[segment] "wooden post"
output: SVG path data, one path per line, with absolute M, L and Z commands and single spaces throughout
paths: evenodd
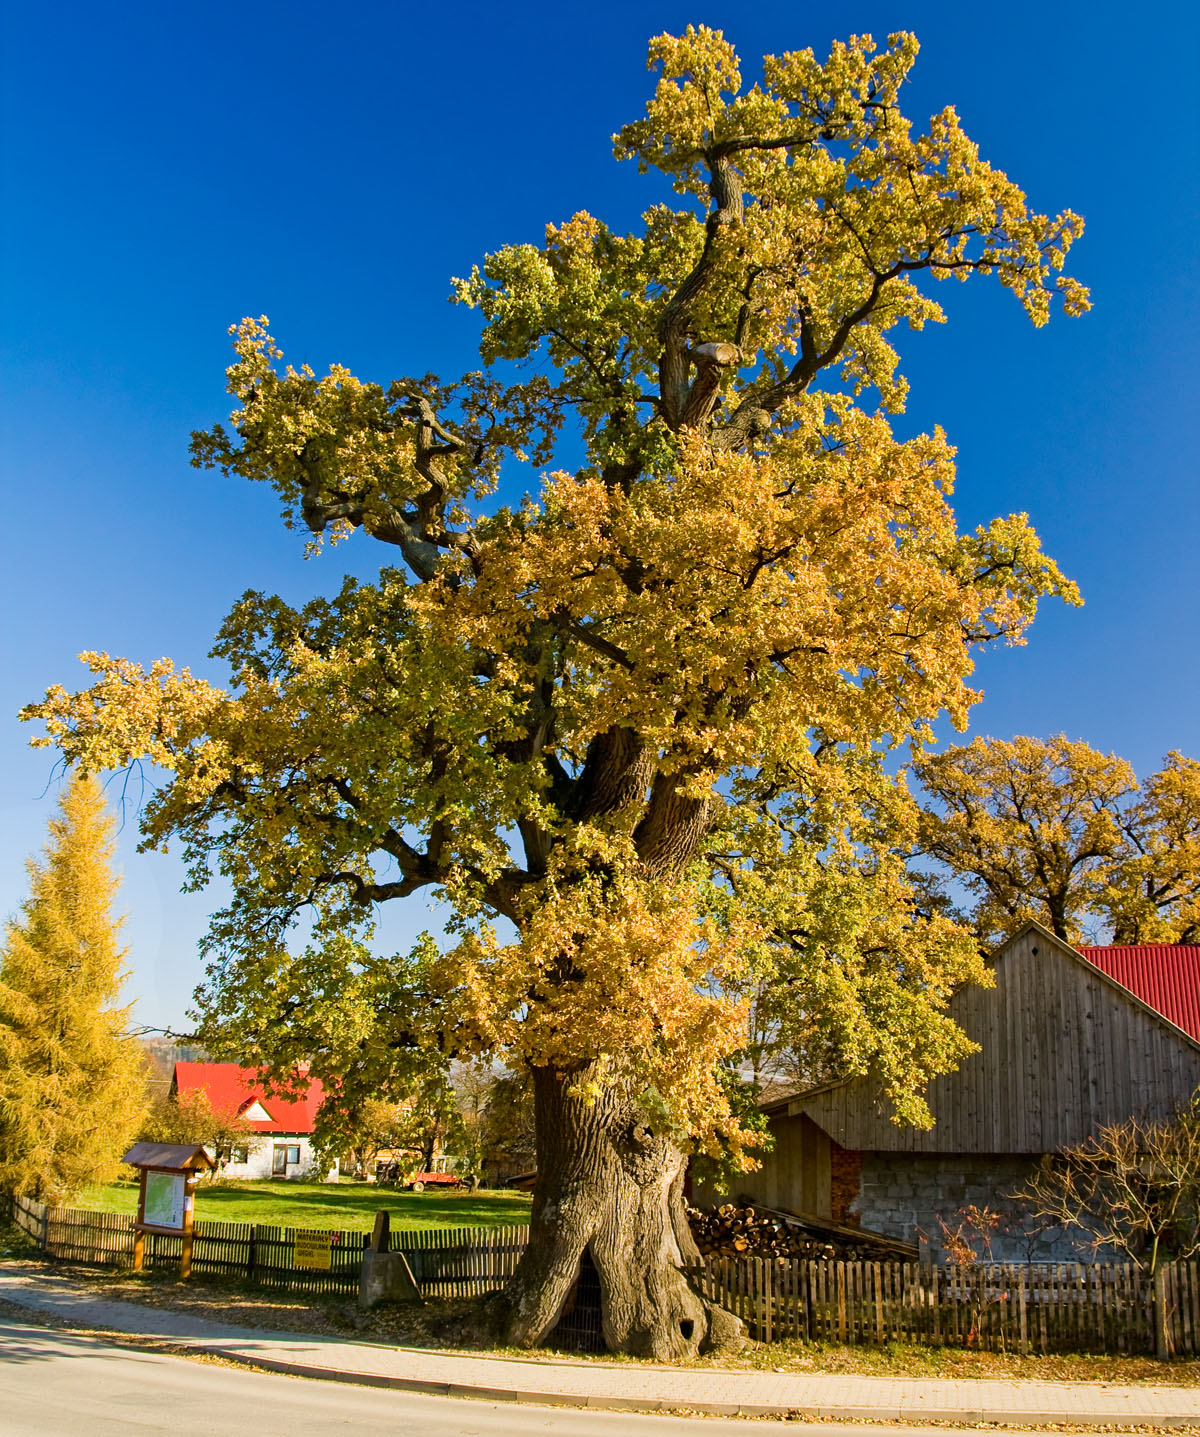
M 185 1280 L 190 1276 L 193 1254 L 194 1232 L 194 1191 L 196 1179 L 194 1175 L 189 1175 L 185 1181 L 185 1190 L 180 1269 L 180 1279 Z
M 1167 1273 L 1165 1264 L 1157 1267 L 1153 1275 L 1152 1299 L 1155 1347 L 1155 1355 L 1160 1360 L 1168 1360 L 1172 1354 L 1167 1319 Z
M 1022 1355 L 1028 1355 L 1030 1350 L 1028 1331 L 1028 1320 L 1026 1278 L 1026 1269 L 1020 1268 L 1018 1278 L 1019 1330 L 1020 1348 Z
M 848 1332 L 846 1302 L 846 1262 L 838 1261 L 836 1265 L 836 1291 L 838 1334 L 838 1341 L 844 1345 L 848 1340 Z
M 146 1190 L 147 1172 L 144 1168 L 139 1170 L 139 1194 L 137 1214 L 135 1225 L 133 1260 L 134 1272 L 143 1272 L 145 1257 L 145 1234 L 141 1227 L 144 1221 Z

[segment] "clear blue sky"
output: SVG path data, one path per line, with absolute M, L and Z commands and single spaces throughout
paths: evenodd
M 474 318 L 446 304 L 448 279 L 506 241 L 539 240 L 543 224 L 586 208 L 616 225 L 635 223 L 648 183 L 610 157 L 610 133 L 639 113 L 651 82 L 643 64 L 649 35 L 698 21 L 725 28 L 752 74 L 763 51 L 827 46 L 833 36 L 914 29 L 923 47 L 906 105 L 917 120 L 952 102 L 985 156 L 1023 186 L 1038 209 L 1076 208 L 1089 222 L 1073 268 L 1094 291 L 1093 314 L 1034 332 L 1011 297 L 986 283 L 940 288 L 952 322 L 906 338 L 904 366 L 914 386 L 906 426 L 943 425 L 960 450 L 958 508 L 964 525 L 1010 510 L 1030 511 L 1048 549 L 1086 593 L 1084 610 L 1047 605 L 1026 647 L 985 657 L 973 733 L 1066 733 L 1153 770 L 1169 748 L 1200 756 L 1198 406 L 1200 320 L 1194 63 L 1200 32 L 1194 5 L 1067 4 L 1040 10 L 940 4 L 833 4 L 629 3 L 568 5 L 228 4 L 10 4 L 3 23 L 2 449 L 3 497 L 0 915 L 14 911 L 25 891 L 22 858 L 40 847 L 56 793 L 45 752 L 30 752 L 14 711 L 54 682 L 79 686 L 78 650 L 97 647 L 147 662 L 164 653 L 219 678 L 204 656 L 224 611 L 250 585 L 298 599 L 373 561 L 367 545 L 345 545 L 306 566 L 300 537 L 281 530 L 271 495 L 188 468 L 187 433 L 225 416 L 226 326 L 246 314 L 267 313 L 290 359 L 322 369 L 336 359 L 369 379 L 470 367 Z M 132 815 L 120 839 L 133 978 L 142 1023 L 179 1023 L 200 970 L 195 946 L 214 898 L 181 895 L 175 858 L 135 857 Z M 393 931 L 437 923 L 419 899 Z

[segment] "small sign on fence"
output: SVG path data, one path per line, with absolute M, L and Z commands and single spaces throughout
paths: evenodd
M 296 1230 L 294 1238 L 294 1261 L 297 1268 L 329 1271 L 332 1267 L 332 1235 L 328 1232 L 309 1230 Z

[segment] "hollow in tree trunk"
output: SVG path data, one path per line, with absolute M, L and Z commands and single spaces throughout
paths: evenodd
M 600 1279 L 603 1335 L 608 1349 L 663 1361 L 676 1361 L 729 1341 L 742 1332 L 739 1320 L 699 1296 L 689 1285 L 682 1268 L 701 1261 L 687 1225 L 683 1199 L 684 1156 L 617 1088 L 606 1089 L 591 1102 L 567 1095 L 567 1082 L 550 1069 L 534 1069 L 538 1175 L 534 1192 L 529 1246 L 505 1291 L 507 1337 L 515 1346 L 536 1347 L 551 1335 L 576 1282 L 585 1250 L 589 1250 Z

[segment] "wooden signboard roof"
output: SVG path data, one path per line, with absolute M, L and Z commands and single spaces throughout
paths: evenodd
M 138 1142 L 122 1158 L 121 1162 L 140 1168 L 183 1172 L 211 1169 L 215 1166 L 202 1145 L 188 1144 L 168 1144 L 148 1142 Z

